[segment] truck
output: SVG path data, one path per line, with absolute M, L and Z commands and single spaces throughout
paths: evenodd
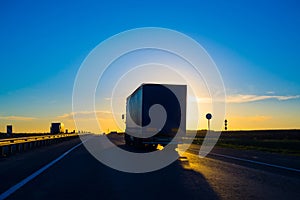
M 157 145 L 166 146 L 172 142 L 175 146 L 179 142 L 178 138 L 180 138 L 186 134 L 186 104 L 187 86 L 185 85 L 159 84 L 149 83 L 144 83 L 137 88 L 126 100 L 126 121 L 125 119 L 126 127 L 124 137 L 126 146 L 127 145 L 143 148 L 147 148 L 156 149 Z M 166 111 L 165 119 L 159 119 L 163 117 L 155 115 L 155 119 L 151 119 L 150 112 L 152 106 L 156 106 L 159 105 Z M 151 121 L 164 121 L 164 124 L 158 123 L 151 123 Z
M 65 133 L 64 132 L 64 124 L 60 122 L 54 122 L 52 123 L 51 124 L 50 129 L 50 133 L 53 134 Z

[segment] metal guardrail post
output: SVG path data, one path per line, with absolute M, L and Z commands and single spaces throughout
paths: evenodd
M 13 145 L 10 145 L 9 148 L 9 154 L 12 154 L 13 150 Z

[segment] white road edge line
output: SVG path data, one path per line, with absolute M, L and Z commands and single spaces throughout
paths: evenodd
M 70 149 L 54 160 L 41 168 L 26 178 L 21 181 L 4 192 L 0 195 L 0 200 L 2 200 L 6 198 L 15 192 L 27 183 L 39 175 L 52 166 L 67 155 L 74 150 L 80 146 L 88 140 L 89 139 L 87 139 L 76 145 Z
M 281 169 L 297 172 L 300 172 L 300 169 L 298 169 L 287 167 L 282 166 L 274 164 L 271 164 L 263 162 L 257 161 L 241 158 L 231 156 L 220 154 L 209 152 L 208 154 L 217 156 L 231 159 L 236 160 L 252 163 L 258 164 L 261 165 L 268 166 Z M 196 151 L 194 150 L 193 150 L 194 152 Z M 197 152 L 198 154 L 198 151 Z

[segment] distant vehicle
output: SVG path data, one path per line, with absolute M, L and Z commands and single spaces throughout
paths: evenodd
M 132 145 L 138 147 L 145 147 L 156 148 L 158 144 L 165 146 L 170 143 L 177 133 L 179 133 L 181 137 L 186 134 L 186 99 L 187 89 L 186 85 L 147 84 L 143 84 L 135 90 L 127 99 L 126 104 L 126 128 L 124 136 L 125 142 L 128 145 Z M 161 105 L 165 110 L 167 115 L 165 124 L 161 127 L 151 126 L 151 120 L 149 115 L 149 111 L 152 106 L 157 104 Z M 151 137 L 147 137 L 148 134 Z M 141 128 L 146 126 L 146 128 Z
M 51 123 L 50 132 L 51 134 L 55 134 L 64 133 L 64 124 L 59 122 L 55 122 L 57 123 Z
M 7 133 L 8 135 L 12 135 L 13 133 L 13 126 L 11 125 L 7 125 Z

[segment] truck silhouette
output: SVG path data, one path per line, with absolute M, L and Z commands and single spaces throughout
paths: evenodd
M 186 99 L 187 89 L 186 85 L 149 84 L 149 83 L 143 84 L 139 87 L 127 98 L 126 105 L 126 128 L 124 138 L 126 144 L 141 148 L 146 147 L 154 149 L 156 148 L 158 144 L 165 146 L 172 141 L 176 146 L 177 140 L 173 139 L 175 136 L 179 138 L 185 135 L 186 131 Z M 153 119 L 150 118 L 151 113 L 150 111 L 152 106 L 156 106 L 159 105 L 165 110 L 163 113 L 154 113 Z M 155 120 L 158 123 L 154 123 Z

